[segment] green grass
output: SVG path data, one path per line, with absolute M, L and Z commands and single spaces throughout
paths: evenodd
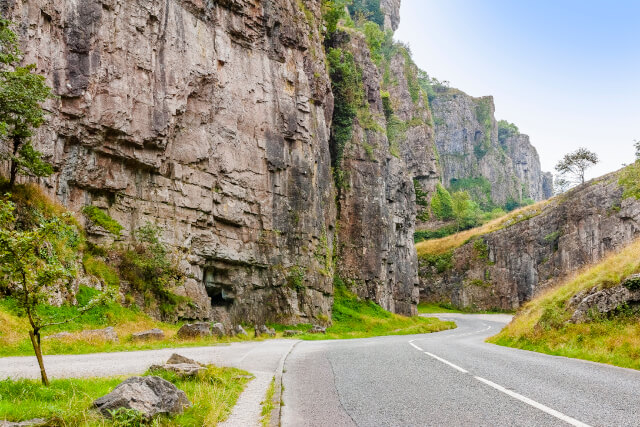
M 640 315 L 626 307 L 622 307 L 612 316 L 596 316 L 586 323 L 576 324 L 567 323 L 574 311 L 567 303 L 576 293 L 596 287 L 603 288 L 618 285 L 625 277 L 640 271 L 640 239 L 617 253 L 608 257 L 601 262 L 588 267 L 574 277 L 567 280 L 531 301 L 522 307 L 512 322 L 496 336 L 492 337 L 487 341 L 497 344 L 550 354 L 583 359 L 635 369 L 640 369 Z
M 441 313 L 455 313 L 478 314 L 509 314 L 514 312 L 505 310 L 474 310 L 471 308 L 460 308 L 456 307 L 451 304 L 447 303 L 419 303 L 418 306 L 418 312 L 422 314 Z
M 111 426 L 115 424 L 101 416 L 97 411 L 91 410 L 93 401 L 108 393 L 126 377 L 109 377 L 105 378 L 63 379 L 52 379 L 50 387 L 45 387 L 35 380 L 0 380 L 0 420 L 19 421 L 35 418 L 45 418 L 50 420 L 50 425 L 61 426 Z M 233 368 L 221 368 L 210 365 L 196 377 L 188 379 L 179 379 L 174 374 L 166 372 L 155 372 L 151 374 L 160 376 L 173 383 L 186 393 L 193 406 L 175 417 L 161 416 L 154 420 L 153 426 L 213 426 L 227 418 L 250 377 L 247 372 Z
M 63 331 L 76 332 L 88 329 L 97 329 L 113 326 L 121 339 L 116 343 L 108 342 L 95 338 L 85 338 L 75 335 L 61 339 L 46 339 L 42 341 L 43 354 L 80 354 L 102 352 L 126 351 L 215 345 L 251 339 L 253 335 L 252 328 L 248 328 L 249 337 L 209 337 L 193 339 L 182 339 L 175 336 L 183 321 L 175 324 L 156 321 L 135 307 L 127 308 L 115 303 L 106 306 L 95 308 L 73 322 L 44 329 L 43 336 L 50 335 Z M 12 297 L 0 298 L 0 357 L 33 355 L 33 350 L 28 334 L 28 322 Z M 39 309 L 39 314 L 55 320 L 73 317 L 78 310 L 76 306 L 64 305 L 60 307 L 44 306 Z M 133 341 L 131 337 L 133 333 L 147 330 L 153 328 L 161 328 L 165 333 L 165 339 L 157 341 Z M 82 286 L 77 296 L 79 304 L 85 304 L 97 291 Z
M 299 339 L 308 340 L 338 339 L 361 338 L 388 335 L 401 335 L 430 333 L 455 328 L 455 324 L 451 322 L 445 322 L 434 318 L 412 317 L 407 317 L 390 313 L 371 301 L 367 301 L 359 298 L 348 290 L 345 285 L 340 279 L 335 279 L 334 284 L 334 301 L 332 319 L 332 325 L 328 327 L 326 334 L 312 334 L 306 333 L 312 325 L 298 325 L 294 327 L 281 325 L 271 325 L 278 331 L 289 329 L 301 330 L 304 334 L 294 337 Z
M 274 399 L 273 399 L 275 392 L 275 376 L 271 382 L 268 388 L 266 393 L 265 400 L 261 402 L 262 406 L 261 415 L 261 424 L 266 427 L 270 424 L 271 414 L 275 406 Z

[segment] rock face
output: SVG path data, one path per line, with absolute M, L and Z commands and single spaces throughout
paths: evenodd
M 415 315 L 418 292 L 416 279 L 417 267 L 413 237 L 415 218 L 415 197 L 412 175 L 408 169 L 399 148 L 394 153 L 394 146 L 389 140 L 385 131 L 387 126 L 381 95 L 382 75 L 371 59 L 369 49 L 363 36 L 358 33 L 343 32 L 334 38 L 332 47 L 352 54 L 356 66 L 362 75 L 363 105 L 359 106 L 360 112 L 353 124 L 353 136 L 344 148 L 340 168 L 344 174 L 344 184 L 338 191 L 338 219 L 339 225 L 337 257 L 340 261 L 336 267 L 340 277 L 347 282 L 359 296 L 375 301 L 387 310 L 407 315 Z M 411 100 L 405 87 L 398 86 L 395 90 Z M 420 158 L 429 159 L 427 150 Z M 403 72 L 397 80 L 406 79 Z M 407 151 L 411 150 L 412 144 L 408 144 Z M 398 141 L 397 147 L 404 141 Z
M 391 29 L 394 31 L 398 28 L 400 21 L 400 13 L 401 0 L 380 0 L 380 5 L 381 9 L 385 16 L 384 23 L 385 29 Z
M 96 400 L 93 405 L 106 417 L 111 417 L 110 412 L 121 408 L 137 410 L 149 419 L 159 414 L 176 414 L 191 406 L 184 391 L 177 389 L 175 385 L 159 377 L 152 376 L 144 377 L 131 377 L 120 384 L 110 393 Z
M 136 341 L 140 341 L 159 340 L 164 339 L 165 335 L 161 329 L 157 328 L 152 329 L 132 334 L 132 339 Z
M 511 220 L 500 230 L 480 236 L 452 251 L 449 259 L 439 265 L 426 257 L 420 260 L 421 299 L 425 301 L 447 301 L 459 306 L 473 306 L 486 309 L 494 308 L 514 309 L 560 279 L 588 264 L 598 261 L 611 252 L 622 248 L 640 235 L 640 202 L 633 197 L 622 199 L 623 189 L 618 184 L 618 173 L 613 173 L 594 181 L 584 184 L 550 200 L 547 204 L 537 209 L 533 209 Z
M 212 328 L 211 324 L 204 322 L 200 322 L 192 324 L 186 324 L 180 327 L 176 335 L 181 338 L 194 338 L 210 336 L 212 335 Z
M 576 307 L 570 321 L 573 323 L 581 323 L 590 320 L 592 316 L 605 315 L 610 313 L 623 306 L 637 305 L 640 301 L 640 274 L 636 274 L 631 276 L 617 286 L 603 289 L 596 287 L 590 290 L 576 294 L 570 301 L 569 305 Z
M 435 139 L 442 170 L 442 181 L 447 187 L 455 180 L 467 178 L 485 178 L 491 185 L 491 198 L 496 205 L 504 205 L 511 200 L 517 202 L 530 198 L 537 201 L 549 198 L 552 194 L 552 182 L 549 177 L 541 172 L 539 157 L 534 147 L 530 144 L 528 136 L 519 134 L 511 136 L 501 143 L 498 138 L 498 126 L 494 116 L 495 108 L 492 96 L 476 98 L 456 89 L 439 88 L 431 105 L 435 126 Z
M 42 183 L 68 207 L 77 212 L 90 203 L 104 209 L 124 226 L 125 237 L 149 220 L 164 229 L 163 240 L 183 252 L 187 262 L 186 272 L 206 297 L 199 299 L 196 317 L 263 321 L 276 315 L 285 320 L 297 321 L 331 313 L 332 277 L 322 274 L 315 254 L 322 243 L 332 248 L 335 210 L 328 144 L 332 99 L 319 32 L 320 1 L 304 1 L 308 15 L 293 1 L 121 0 L 30 0 L 2 4 L 9 16 L 18 24 L 26 62 L 35 62 L 59 98 L 49 102 L 50 120 L 37 134 L 36 144 L 54 164 L 57 173 Z M 284 285 L 292 267 L 304 270 L 304 288 L 293 290 Z

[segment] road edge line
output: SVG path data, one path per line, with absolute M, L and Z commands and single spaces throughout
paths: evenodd
M 273 399 L 275 405 L 270 418 L 269 427 L 279 427 L 281 424 L 281 415 L 283 388 L 282 380 L 284 367 L 286 360 L 293 350 L 303 340 L 298 340 L 291 346 L 286 354 L 281 358 L 277 369 L 274 375 L 275 381 L 275 389 Z

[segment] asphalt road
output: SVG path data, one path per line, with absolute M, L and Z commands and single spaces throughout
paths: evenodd
M 271 340 L 221 346 L 65 356 L 44 356 L 50 378 L 143 373 L 151 363 L 160 363 L 176 352 L 203 362 L 239 367 L 254 373 L 256 378 L 249 383 L 225 425 L 230 426 L 259 425 L 260 406 L 271 378 L 280 374 L 284 360 L 283 387 L 283 403 L 280 419 L 282 426 L 542 426 L 551 425 L 640 426 L 640 372 L 599 364 L 507 348 L 484 343 L 485 338 L 498 332 L 509 320 L 509 316 L 446 314 L 438 317 L 457 322 L 458 329 L 425 335 L 383 337 L 353 340 L 323 341 Z M 39 377 L 35 357 L 0 358 L 0 377 Z
M 399 336 L 343 341 L 299 342 L 285 360 L 282 425 L 289 426 L 525 426 L 568 425 L 623 426 L 640 425 L 640 372 L 606 365 L 507 348 L 484 343 L 484 339 L 498 332 L 510 318 L 503 315 L 469 315 L 447 314 L 438 317 L 456 321 L 458 329 L 433 334 L 410 336 Z

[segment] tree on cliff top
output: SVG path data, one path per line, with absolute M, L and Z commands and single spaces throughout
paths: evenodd
M 566 154 L 562 160 L 558 162 L 555 168 L 562 176 L 566 176 L 578 183 L 585 183 L 585 171 L 599 162 L 597 154 L 588 150 L 588 149 L 582 147 L 571 153 Z
M 17 44 L 17 37 L 10 27 L 10 21 L 0 18 L 0 140 L 1 144 L 0 153 L 0 159 L 10 160 L 10 186 L 14 185 L 17 175 L 46 176 L 52 174 L 52 166 L 42 159 L 42 154 L 33 148 L 30 139 L 33 134 L 33 130 L 44 123 L 44 111 L 40 104 L 51 96 L 51 90 L 45 83 L 44 77 L 35 73 L 35 65 L 18 66 L 22 56 Z

